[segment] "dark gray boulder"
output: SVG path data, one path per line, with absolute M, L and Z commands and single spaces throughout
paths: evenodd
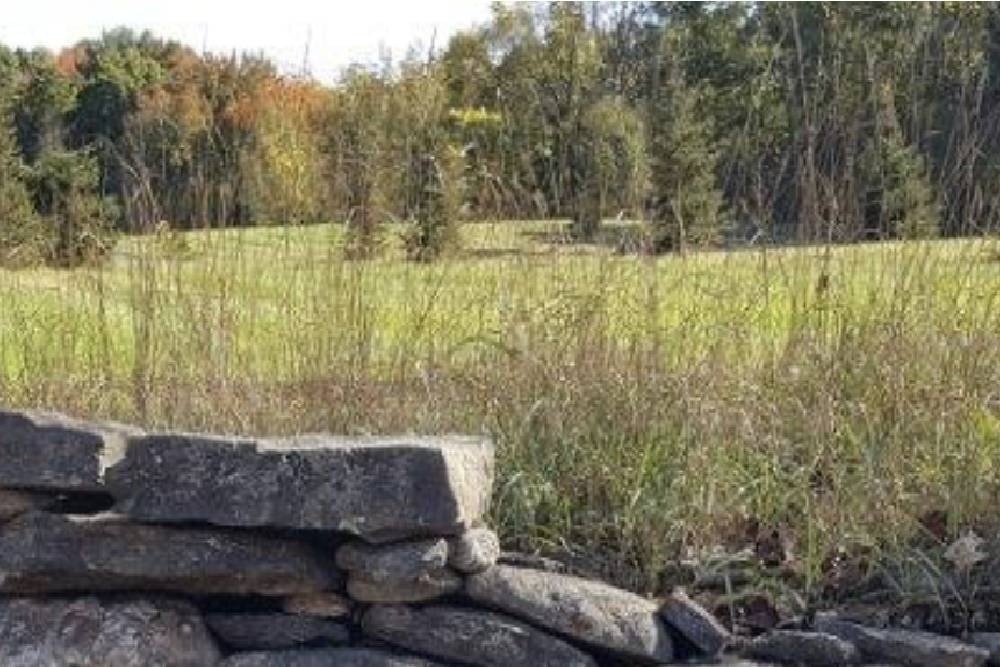
M 812 667 L 843 667 L 860 663 L 859 651 L 852 643 L 834 635 L 818 632 L 787 630 L 774 630 L 756 638 L 748 644 L 744 651 L 745 657 L 791 665 L 806 664 Z
M 531 665 L 535 667 L 596 667 L 596 662 L 590 657 L 565 642 L 506 616 L 490 612 L 446 606 L 431 606 L 418 609 L 402 606 L 374 606 L 366 613 L 362 622 L 363 631 L 370 636 L 410 651 L 433 656 L 447 661 L 452 660 L 479 667 L 507 667 L 515 665 Z
M 646 599 L 601 583 L 570 576 L 499 565 L 466 579 L 466 594 L 475 601 L 497 609 L 618 656 L 641 662 L 662 663 L 670 662 L 674 655 L 672 640 L 660 616 L 657 605 Z
M 205 620 L 210 630 L 227 646 L 236 650 L 273 650 L 295 648 L 307 644 L 338 645 L 347 643 L 351 635 L 344 625 L 317 617 L 271 613 L 213 613 L 206 615 Z
M 74 600 L 0 599 L 0 665 L 7 667 L 146 667 L 153 665 L 176 667 L 212 667 L 220 661 L 220 654 L 195 608 L 188 603 L 167 600 L 103 601 L 90 597 Z
M 441 437 L 343 438 L 316 435 L 287 439 L 234 439 L 198 435 L 164 434 L 130 439 L 123 458 L 106 471 L 107 486 L 119 502 L 119 510 L 138 520 L 156 522 L 201 521 L 224 526 L 335 530 L 353 533 L 370 542 L 387 542 L 415 536 L 459 534 L 487 511 L 493 479 L 493 445 L 483 438 Z
M 59 414 L 30 411 L 21 412 L 0 409 L 0 487 L 60 491 L 103 491 L 103 474 L 106 468 L 122 456 L 128 437 L 141 435 L 142 431 L 134 427 L 110 423 L 105 424 L 89 423 Z
M 880 629 L 863 626 L 840 618 L 833 614 L 818 614 L 814 623 L 817 631 L 833 635 L 852 643 L 859 649 L 862 659 L 871 662 L 886 662 L 911 667 L 978 667 L 986 663 L 990 655 L 988 650 L 956 639 L 927 632 L 897 629 Z
M 666 622 L 702 654 L 710 657 L 719 654 L 730 640 L 730 633 L 717 619 L 683 592 L 678 590 L 672 593 L 661 608 L 661 614 Z
M 1000 633 L 996 632 L 976 632 L 970 634 L 968 638 L 969 642 L 990 652 L 990 657 L 987 664 L 995 666 L 1000 664 Z
M 193 528 L 182 529 L 136 525 L 102 517 L 69 517 L 35 512 L 24 515 L 0 527 L 0 593 L 31 594 L 77 591 L 155 590 L 197 594 L 235 594 L 286 595 L 340 588 L 343 577 L 310 546 L 286 539 L 219 529 Z
M 394 654 L 378 650 L 358 648 L 345 648 L 343 649 L 325 649 L 267 652 L 239 653 L 230 657 L 221 663 L 220 667 L 442 667 L 438 664 L 420 658 Z
M 16 517 L 33 510 L 42 510 L 54 504 L 56 500 L 52 495 L 38 492 L 6 490 L 0 488 L 0 525 Z

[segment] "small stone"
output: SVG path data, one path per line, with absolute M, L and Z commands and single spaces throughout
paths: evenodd
M 103 476 L 106 469 L 124 454 L 127 438 L 141 435 L 142 431 L 134 427 L 110 423 L 90 423 L 59 414 L 34 411 L 20 412 L 0 409 L 0 487 L 23 489 L 62 491 L 104 491 Z
M 670 635 L 654 603 L 631 593 L 617 589 L 602 583 L 569 576 L 498 565 L 482 573 L 470 576 L 466 582 L 466 593 L 474 601 L 498 609 L 547 629 L 621 657 L 644 661 L 667 663 L 673 661 L 674 651 Z
M 463 573 L 474 574 L 484 571 L 496 564 L 500 556 L 500 542 L 496 533 L 491 530 L 479 528 L 467 531 L 460 536 L 452 539 L 449 544 L 449 564 L 455 569 Z
M 428 601 L 460 592 L 463 586 L 462 578 L 449 569 L 443 568 L 428 573 L 417 579 L 409 581 L 372 581 L 358 573 L 351 573 L 348 578 L 347 591 L 351 598 L 360 602 L 389 604 L 394 603 L 411 603 Z
M 206 616 L 205 621 L 214 634 L 226 645 L 235 650 L 272 650 L 293 648 L 306 644 L 334 645 L 347 643 L 350 635 L 346 627 L 332 621 L 313 617 L 270 613 L 214 613 Z
M 485 438 L 451 437 L 422 438 L 407 436 L 372 438 L 345 438 L 319 434 L 285 439 L 248 439 L 186 434 L 163 434 L 129 438 L 123 457 L 104 474 L 107 489 L 118 499 L 118 509 L 137 521 L 162 523 L 199 522 L 236 527 L 267 527 L 349 532 L 375 544 L 428 535 L 454 536 L 478 522 L 488 509 L 493 483 L 494 447 Z
M 839 667 L 858 664 L 861 660 L 857 648 L 850 642 L 830 634 L 791 630 L 774 630 L 754 639 L 745 650 L 746 656 L 753 659 L 768 660 L 784 664 L 804 664 L 817 667 Z
M 147 667 L 151 665 L 168 665 L 172 667 L 204 667 L 218 664 L 220 654 L 196 609 L 188 603 L 170 600 L 143 600 L 108 602 L 89 597 L 74 600 L 62 599 L 44 600 L 0 599 L 0 665 L 7 667 Z
M 310 546 L 293 540 L 221 529 L 201 528 L 182 529 L 130 524 L 113 517 L 72 517 L 33 512 L 0 526 L 0 593 L 28 595 L 80 591 L 171 591 L 196 595 L 215 594 L 245 595 L 252 594 L 280 596 L 340 588 L 343 577 Z
M 446 606 L 428 607 L 417 609 L 400 606 L 375 606 L 366 613 L 362 622 L 363 631 L 370 636 L 411 651 L 478 667 L 505 667 L 511 665 L 530 665 L 534 667 L 596 667 L 596 661 L 563 641 L 503 615 L 485 611 Z
M 995 666 L 1000 666 L 1000 633 L 994 632 L 976 632 L 969 635 L 968 639 L 970 643 L 986 650 L 990 652 L 990 657 L 987 664 Z
M 446 566 L 448 559 L 448 542 L 442 539 L 406 542 L 377 546 L 359 542 L 351 542 L 340 547 L 337 551 L 335 559 L 339 568 L 352 572 L 363 573 L 367 580 L 375 583 L 408 582 L 418 580 L 433 572 L 438 572 Z
M 665 602 L 660 611 L 665 621 L 697 649 L 703 654 L 710 657 L 718 655 L 725 647 L 731 638 L 728 630 L 710 613 L 694 601 L 684 591 L 676 590 Z
M 353 604 L 350 599 L 336 593 L 328 592 L 326 593 L 307 593 L 286 597 L 281 604 L 286 613 L 298 615 L 337 619 L 349 616 L 353 608 Z
M 0 489 L 0 524 L 5 523 L 29 511 L 43 510 L 57 501 L 52 495 L 41 493 Z
M 324 649 L 269 652 L 237 653 L 224 661 L 218 667 L 444 667 L 435 663 L 416 657 L 398 655 L 379 650 L 356 648 L 345 648 L 341 649 Z
M 817 631 L 834 635 L 854 644 L 860 652 L 862 659 L 872 662 L 882 661 L 904 665 L 908 667 L 978 667 L 985 664 L 990 655 L 988 650 L 952 638 L 921 631 L 893 629 L 875 629 L 842 620 L 833 614 L 818 614 L 814 625 Z

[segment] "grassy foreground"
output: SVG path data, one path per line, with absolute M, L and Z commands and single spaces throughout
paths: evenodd
M 1000 247 L 989 240 L 710 253 L 658 259 L 614 254 L 612 247 L 560 245 L 555 222 L 466 226 L 463 254 L 429 266 L 405 263 L 391 250 L 383 261 L 342 261 L 339 228 L 327 226 L 208 232 L 127 239 L 101 269 L 0 271 L 0 402 L 160 426 L 265 434 L 326 430 L 344 433 L 486 431 L 496 437 L 501 461 L 493 518 L 510 544 L 573 555 L 625 585 L 650 591 L 671 561 L 719 545 L 737 547 L 766 535 L 778 539 L 806 597 L 819 595 L 830 586 L 837 554 L 866 554 L 868 559 L 899 558 L 915 543 L 941 547 L 966 528 L 988 534 L 1000 528 Z

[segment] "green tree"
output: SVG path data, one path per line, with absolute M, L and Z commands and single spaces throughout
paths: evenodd
M 653 215 L 653 249 L 657 252 L 672 250 L 684 251 L 688 245 L 705 246 L 720 242 L 724 224 L 722 191 L 718 188 L 716 174 L 718 158 L 712 143 L 713 131 L 710 118 L 705 114 L 702 91 L 688 83 L 679 54 L 683 44 L 683 36 L 669 31 L 664 41 L 665 76 L 655 104 L 651 146 L 653 155 L 651 177 L 655 208 Z

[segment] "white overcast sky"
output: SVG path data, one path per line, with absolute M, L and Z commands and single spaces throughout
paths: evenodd
M 10 47 L 46 47 L 54 51 L 117 26 L 148 29 L 161 36 L 177 39 L 196 49 L 225 53 L 246 51 L 263 52 L 287 72 L 300 72 L 307 46 L 310 71 L 315 77 L 330 81 L 346 64 L 377 61 L 382 45 L 398 60 L 412 43 L 422 42 L 425 49 L 433 37 L 440 48 L 452 33 L 488 19 L 490 2 L 478 0 L 353 0 L 0 0 L 0 42 Z

